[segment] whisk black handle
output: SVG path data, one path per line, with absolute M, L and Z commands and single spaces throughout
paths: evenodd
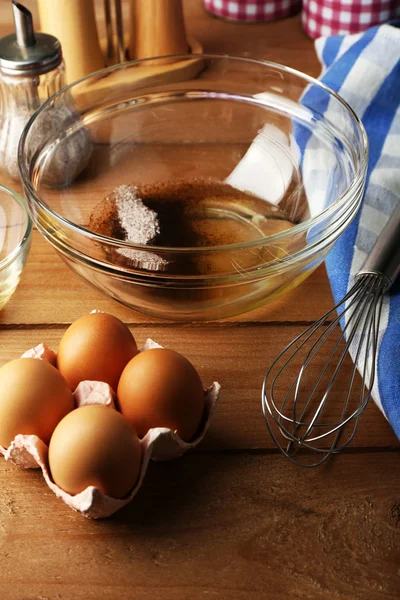
M 379 236 L 372 250 L 368 256 L 362 268 L 357 275 L 357 278 L 365 274 L 375 274 L 384 276 L 388 282 L 388 287 L 390 287 L 400 273 L 400 202 Z

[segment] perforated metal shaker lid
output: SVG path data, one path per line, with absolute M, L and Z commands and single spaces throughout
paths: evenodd
M 0 40 L 0 71 L 6 74 L 13 75 L 39 75 L 50 71 L 56 68 L 62 62 L 62 54 L 60 42 L 52 35 L 41 33 L 35 33 L 33 29 L 32 13 L 20 3 L 13 0 L 12 7 L 15 26 L 15 33 L 8 35 Z

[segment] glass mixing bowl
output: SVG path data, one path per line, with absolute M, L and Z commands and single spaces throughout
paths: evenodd
M 46 102 L 29 122 L 20 140 L 19 157 L 23 185 L 35 225 L 71 268 L 92 285 L 131 308 L 152 315 L 177 320 L 209 320 L 235 315 L 265 304 L 304 280 L 323 260 L 337 238 L 351 222 L 361 202 L 369 153 L 364 127 L 349 106 L 334 92 L 310 77 L 280 65 L 257 60 L 213 55 L 187 55 L 130 62 L 100 71 L 69 86 Z M 134 237 L 127 241 L 118 210 L 102 200 L 120 185 L 137 185 L 139 196 L 144 189 L 165 189 L 178 183 L 182 187 L 225 183 L 246 193 L 246 200 L 210 194 L 179 197 L 181 213 L 162 196 L 155 214 L 164 235 L 145 245 Z M 204 236 L 189 244 L 187 233 L 192 228 L 202 229 Z M 92 228 L 93 213 L 105 219 L 101 229 Z
M 31 243 L 32 224 L 24 199 L 15 192 L 5 186 L 0 185 L 0 310 L 5 306 L 17 288 L 29 251 Z

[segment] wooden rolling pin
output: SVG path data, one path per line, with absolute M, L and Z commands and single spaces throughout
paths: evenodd
M 105 66 L 105 59 L 100 48 L 96 24 L 93 0 L 38 0 L 40 23 L 40 30 L 53 35 L 60 41 L 66 66 L 66 76 L 69 83 Z

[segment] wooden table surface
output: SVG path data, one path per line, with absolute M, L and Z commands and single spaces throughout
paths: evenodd
M 35 230 L 31 254 L 18 291 L 0 315 L 0 362 L 17 357 L 26 349 L 43 340 L 54 348 L 70 322 L 94 308 L 109 311 L 127 322 L 140 344 L 151 334 L 154 339 L 188 356 L 198 367 L 204 382 L 220 381 L 224 392 L 210 431 L 200 447 L 179 460 L 151 465 L 142 488 L 131 504 L 108 520 L 91 521 L 72 511 L 52 494 L 38 472 L 23 471 L 1 460 L 0 465 L 0 600 L 118 600 L 158 600 L 219 598 L 232 600 L 287 599 L 340 600 L 382 600 L 400 598 L 400 521 L 399 444 L 389 426 L 373 404 L 367 408 L 353 447 L 318 470 L 303 470 L 289 463 L 274 450 L 261 414 L 260 391 L 264 373 L 274 355 L 307 324 L 331 306 L 332 301 L 324 268 L 320 268 L 297 290 L 268 307 L 219 324 L 179 325 L 147 319 L 105 298 L 76 278 Z M 299 17 L 271 24 L 231 25 L 205 15 L 199 0 L 185 0 L 187 29 L 201 41 L 206 51 L 224 52 L 271 59 L 317 76 L 319 69 L 313 46 L 302 31 Z M 0 1 L 1 36 L 11 31 L 10 2 Z M 25 3 L 35 11 L 35 1 Z

